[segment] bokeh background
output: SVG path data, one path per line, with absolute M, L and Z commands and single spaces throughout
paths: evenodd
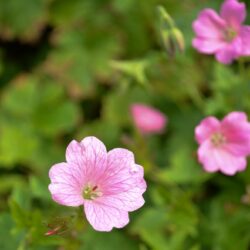
M 194 128 L 206 115 L 215 115 L 220 118 L 233 110 L 242 110 L 250 114 L 250 98 L 249 65 L 247 61 L 227 66 L 220 64 L 211 56 L 201 55 L 191 47 L 193 35 L 192 22 L 203 8 L 208 7 L 218 10 L 222 0 L 71 0 L 0 0 L 0 250 L 7 250 L 150 250 L 248 250 L 250 245 L 250 169 L 230 178 L 219 173 L 209 174 L 204 172 L 196 157 L 197 144 L 194 139 Z M 54 163 L 64 161 L 66 145 L 73 139 L 79 140 L 88 135 L 95 135 L 106 144 L 107 148 L 124 147 L 134 151 L 138 163 L 144 166 L 148 189 L 144 196 L 146 200 L 144 207 L 130 214 L 130 224 L 123 229 L 105 233 L 95 232 L 87 222 L 81 208 L 64 207 L 52 201 L 48 188 L 48 170 Z M 156 107 L 168 117 L 169 122 L 164 134 L 143 136 L 134 128 L 129 105 L 139 102 Z M 163 5 L 182 33 L 185 40 L 185 52 L 176 53 L 162 46 L 159 13 L 155 10 L 159 4 Z M 52 236 L 45 236 L 45 232 L 52 232 Z M 250 9 L 250 3 L 244 1 Z

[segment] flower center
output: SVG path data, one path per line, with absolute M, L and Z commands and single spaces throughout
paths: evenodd
M 214 146 L 218 147 L 226 143 L 226 139 L 225 136 L 221 133 L 219 132 L 214 133 L 211 137 L 211 141 Z
M 82 195 L 84 199 L 89 200 L 93 200 L 97 198 L 102 196 L 102 192 L 99 190 L 97 185 L 94 186 L 90 184 L 87 184 L 83 190 Z
M 224 32 L 224 37 L 227 42 L 231 42 L 237 35 L 237 31 L 236 31 L 232 28 L 231 27 L 227 28 Z

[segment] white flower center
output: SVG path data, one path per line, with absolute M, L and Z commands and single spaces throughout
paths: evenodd
M 83 198 L 87 200 L 93 200 L 97 198 L 102 196 L 102 192 L 99 189 L 97 185 L 95 185 L 87 184 L 84 188 L 82 194 Z
M 214 133 L 211 137 L 211 139 L 210 139 L 212 143 L 215 147 L 219 147 L 226 143 L 226 139 L 224 135 L 222 133 L 218 132 Z

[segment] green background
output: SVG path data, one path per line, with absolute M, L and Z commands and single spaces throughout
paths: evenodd
M 250 191 L 248 187 L 250 180 L 250 169 L 229 178 L 219 173 L 209 174 L 204 172 L 196 157 L 197 144 L 194 139 L 194 128 L 205 116 L 212 115 L 221 118 L 229 112 L 237 110 L 250 114 L 250 66 L 247 61 L 225 66 L 215 61 L 214 57 L 200 54 L 190 45 L 193 37 L 192 23 L 203 8 L 208 7 L 218 10 L 222 1 L 217 0 L 68 0 L 0 0 L 0 250 L 7 250 L 138 250 L 248 250 L 250 245 Z M 95 232 L 85 219 L 82 208 L 63 207 L 53 201 L 47 188 L 49 183 L 48 171 L 53 164 L 65 160 L 65 148 L 72 139 L 80 140 L 89 135 L 95 135 L 106 144 L 107 148 L 124 147 L 135 152 L 136 162 L 144 166 L 148 189 L 144 196 L 147 203 L 140 209 L 130 214 L 130 224 L 123 229 L 107 233 Z M 160 135 L 142 136 L 134 128 L 129 105 L 140 102 L 156 107 L 168 117 L 169 122 L 164 133 Z M 185 42 L 185 52 L 167 54 L 168 49 L 163 47 L 160 34 L 169 30 L 162 30 L 157 9 L 159 4 L 165 8 L 183 34 Z M 49 237 L 43 234 L 59 227 L 58 233 Z

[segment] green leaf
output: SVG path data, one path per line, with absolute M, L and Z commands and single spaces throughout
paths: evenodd
M 10 250 L 17 249 L 18 246 L 21 238 L 21 235 L 17 235 L 12 233 L 12 228 L 13 230 L 14 223 L 10 215 L 6 213 L 2 213 L 0 216 L 0 249 L 5 250 Z
M 138 246 L 134 240 L 133 239 L 126 236 L 125 233 L 122 233 L 116 230 L 114 230 L 111 232 L 107 233 L 103 233 L 97 232 L 92 229 L 90 229 L 84 233 L 82 237 L 83 242 L 82 246 L 79 250 L 101 250 L 99 249 L 106 250 L 114 250 L 118 249 L 125 250 L 138 250 Z
M 166 210 L 150 208 L 141 213 L 139 218 L 133 224 L 131 228 L 131 232 L 135 234 L 139 234 L 143 241 L 147 243 L 152 249 L 157 250 L 168 249 L 168 240 L 166 236 L 165 237 L 165 232 L 167 228 L 167 212 Z
M 46 13 L 46 2 L 48 1 L 42 0 L 34 0 L 36 1 L 23 0 L 17 1 L 13 0 L 8 1 L 0 1 L 0 28 L 4 35 L 8 37 L 11 36 L 22 35 L 29 36 L 33 35 L 33 36 L 37 34 L 37 28 L 40 23 L 41 26 L 41 22 L 44 18 Z

